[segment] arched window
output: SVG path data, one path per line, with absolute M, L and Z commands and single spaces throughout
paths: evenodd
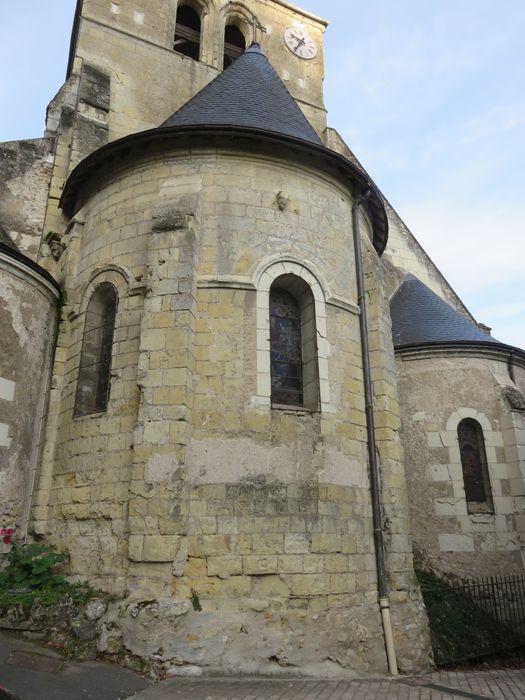
M 271 400 L 273 405 L 297 406 L 315 410 L 319 409 L 319 387 L 315 314 L 315 305 L 312 292 L 304 280 L 292 274 L 285 274 L 277 278 L 271 287 L 269 296 L 270 316 L 270 359 L 271 381 Z
M 106 411 L 109 395 L 112 347 L 118 298 L 117 292 L 114 286 L 108 282 L 102 282 L 95 290 L 87 306 L 84 329 L 74 413 L 76 417 Z
M 233 24 L 230 24 L 225 27 L 224 44 L 224 54 L 223 67 L 225 69 L 235 61 L 239 56 L 243 54 L 246 48 L 246 41 L 244 35 L 237 26 Z
M 458 426 L 458 437 L 462 466 L 468 513 L 485 512 L 494 512 L 482 427 L 476 420 L 468 418 L 461 421 Z
M 195 60 L 199 60 L 200 56 L 201 26 L 201 21 L 197 12 L 187 5 L 182 5 L 177 8 L 176 23 L 176 27 L 174 41 L 174 50 Z

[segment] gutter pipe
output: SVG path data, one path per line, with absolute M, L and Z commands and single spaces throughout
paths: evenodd
M 356 269 L 361 341 L 366 410 L 367 439 L 370 473 L 375 553 L 378 584 L 379 602 L 389 671 L 392 676 L 398 676 L 398 669 L 390 613 L 390 605 L 386 580 L 386 571 L 384 549 L 384 535 L 382 527 L 382 513 L 380 475 L 376 446 L 373 395 L 371 374 L 364 276 L 360 230 L 360 207 L 372 196 L 369 188 L 365 193 L 356 198 L 352 207 L 352 219 Z

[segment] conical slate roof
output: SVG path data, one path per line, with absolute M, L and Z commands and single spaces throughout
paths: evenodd
M 409 274 L 393 296 L 390 303 L 394 347 L 444 342 L 461 342 L 488 343 L 502 345 L 498 341 L 483 332 L 471 321 L 466 318 L 414 276 Z
M 257 44 L 253 44 L 236 61 L 178 110 L 159 127 L 128 135 L 104 145 L 82 160 L 67 178 L 59 205 L 70 218 L 82 206 L 84 185 L 90 180 L 99 178 L 101 170 L 107 173 L 112 163 L 117 164 L 122 158 L 132 159 L 136 154 L 158 152 L 182 145 L 186 148 L 225 144 L 244 152 L 248 149 L 269 149 L 286 158 L 301 158 L 306 155 L 320 172 L 327 172 L 336 177 L 356 195 L 371 190 L 371 195 L 367 207 L 372 220 L 374 246 L 379 255 L 383 254 L 388 238 L 388 219 L 381 193 L 367 175 L 349 159 L 325 146 Z M 293 142 L 293 151 L 288 148 Z
M 160 128 L 176 126 L 231 126 L 260 129 L 299 139 L 322 146 L 322 142 L 258 45 L 254 42 L 236 61 L 205 87 L 162 124 Z

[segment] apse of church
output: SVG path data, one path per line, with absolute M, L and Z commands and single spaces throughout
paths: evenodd
M 488 563 L 512 571 L 522 568 L 524 413 L 509 404 L 508 390 L 525 391 L 525 353 L 500 344 L 482 331 L 337 134 L 327 126 L 322 91 L 324 21 L 279 0 L 182 2 L 83 0 L 77 7 L 67 81 L 49 106 L 43 152 L 15 176 L 33 179 L 48 168 L 49 197 L 40 214 L 42 238 L 37 256 L 28 244 L 35 232 L 19 230 L 20 251 L 0 247 L 3 299 L 13 297 L 5 280 L 19 258 L 46 289 L 47 314 L 60 316 L 54 350 L 40 338 L 44 385 L 40 391 L 41 436 L 33 447 L 33 462 L 22 469 L 25 506 L 4 504 L 28 531 L 70 552 L 69 574 L 126 599 L 122 630 L 128 651 L 151 658 L 161 646 L 166 659 L 214 670 L 271 673 L 282 668 L 385 671 L 385 634 L 391 670 L 423 668 L 429 655 L 426 617 L 413 569 L 413 549 L 444 571 L 475 570 L 481 552 Z M 465 420 L 475 436 L 482 486 L 469 487 L 464 477 L 457 427 Z M 141 606 L 154 599 L 163 611 L 152 632 Z M 16 384 L 28 359 L 22 358 L 6 380 Z M 23 462 L 15 454 L 5 474 Z

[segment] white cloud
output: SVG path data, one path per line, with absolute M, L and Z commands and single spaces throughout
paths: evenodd
M 494 134 L 500 134 L 501 131 L 511 131 L 515 129 L 525 127 L 525 100 L 517 103 L 508 105 L 497 105 L 481 114 L 469 120 L 464 126 L 464 139 L 468 141 L 480 139 L 484 139 Z

